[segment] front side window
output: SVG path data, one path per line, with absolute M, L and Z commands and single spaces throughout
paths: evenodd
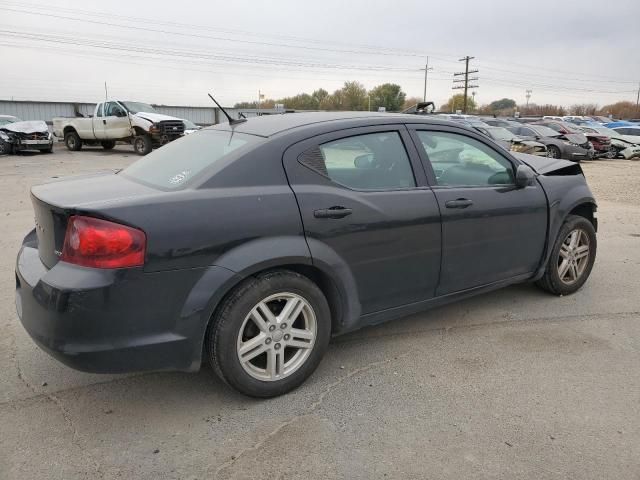
M 418 131 L 417 134 L 433 168 L 438 185 L 445 186 L 478 186 L 509 185 L 514 184 L 513 166 L 508 160 L 480 141 L 463 135 L 445 132 Z
M 349 137 L 323 144 L 302 154 L 299 161 L 311 168 L 326 176 L 338 184 L 357 190 L 380 190 L 401 189 L 415 187 L 416 183 L 406 150 L 398 132 L 380 132 Z
M 115 102 L 108 102 L 104 104 L 104 115 L 105 117 L 112 116 L 121 116 L 124 112 L 122 108 Z

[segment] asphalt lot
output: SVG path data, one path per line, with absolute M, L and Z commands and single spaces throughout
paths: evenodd
M 0 157 L 0 245 L 4 254 L 0 259 L 0 479 L 99 478 L 181 479 L 330 478 L 371 479 L 385 478 L 640 479 L 640 162 L 617 160 L 584 163 L 585 172 L 600 204 L 599 255 L 591 278 L 581 291 L 570 297 L 554 298 L 528 285 L 517 286 L 335 339 L 317 373 L 300 388 L 287 396 L 261 402 L 243 397 L 221 384 L 207 367 L 198 373 L 152 373 L 117 376 L 87 375 L 64 367 L 39 350 L 22 329 L 14 309 L 14 260 L 23 236 L 34 226 L 28 188 L 51 177 L 120 168 L 137 159 L 128 146 L 119 146 L 113 151 L 92 150 Z

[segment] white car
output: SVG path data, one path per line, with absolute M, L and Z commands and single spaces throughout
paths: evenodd
M 640 145 L 640 125 L 636 126 L 626 126 L 616 127 L 612 129 L 624 136 L 625 139 Z
M 52 135 L 44 121 L 22 121 L 16 117 L 4 115 L 0 117 L 0 154 L 8 154 L 15 153 L 26 150 L 36 150 L 45 153 L 52 153 L 54 140 Z
M 635 141 L 633 136 L 628 136 L 618 132 L 617 129 L 612 129 L 605 127 L 580 126 L 579 128 L 584 132 L 602 134 L 600 135 L 605 135 L 611 138 L 611 144 L 616 150 L 618 157 L 622 157 L 626 159 L 640 159 L 640 145 Z

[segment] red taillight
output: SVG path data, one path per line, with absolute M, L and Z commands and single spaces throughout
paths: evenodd
M 87 267 L 102 268 L 122 268 L 140 266 L 144 264 L 146 244 L 146 234 L 140 230 L 108 221 L 90 217 L 80 216 L 73 216 L 69 219 L 62 251 L 61 260 L 70 263 Z

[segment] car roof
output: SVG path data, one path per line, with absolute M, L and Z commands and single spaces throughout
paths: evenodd
M 219 124 L 208 128 L 219 130 L 240 132 L 265 137 L 269 137 L 290 130 L 328 122 L 355 121 L 362 120 L 363 126 L 370 120 L 374 124 L 397 123 L 420 123 L 442 125 L 460 125 L 460 123 L 440 118 L 434 115 L 401 114 L 381 112 L 351 111 L 353 112 L 308 112 L 267 115 L 249 118 L 245 122 L 232 125 L 225 123 Z

